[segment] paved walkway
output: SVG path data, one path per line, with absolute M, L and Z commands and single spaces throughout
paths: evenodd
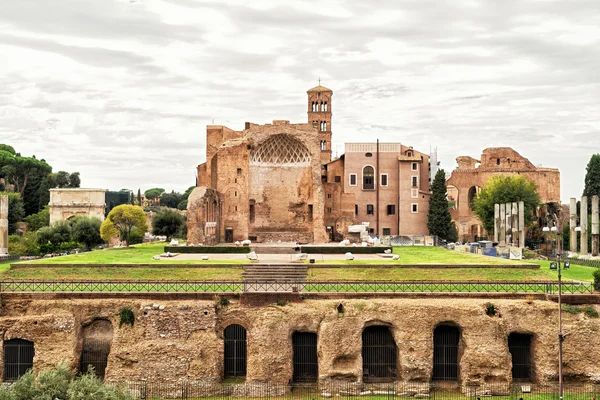
M 182 260 L 201 260 L 203 256 L 208 256 L 208 260 L 248 260 L 247 254 L 225 254 L 221 253 L 215 254 L 206 254 L 196 253 L 192 254 L 188 253 L 181 253 L 176 256 L 168 259 L 173 261 Z M 295 254 L 258 254 L 259 263 L 289 263 L 297 260 Z M 319 261 L 323 261 L 344 260 L 344 254 L 309 254 L 307 258 Z M 376 254 L 354 254 L 355 260 L 377 260 L 382 261 L 386 259 Z

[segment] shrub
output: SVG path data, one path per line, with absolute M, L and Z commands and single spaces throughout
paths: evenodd
M 226 297 L 220 297 L 219 300 L 219 305 L 222 307 L 226 307 L 228 306 L 230 302 L 229 301 Z
M 246 246 L 235 247 L 231 246 L 188 246 L 184 247 L 174 246 L 164 246 L 164 252 L 179 253 L 213 253 L 228 254 L 226 253 L 235 254 L 243 254 L 251 252 L 251 248 Z
M 133 327 L 134 325 L 135 320 L 135 316 L 133 312 L 130 307 L 126 307 L 121 309 L 120 313 L 120 317 L 119 328 L 123 327 L 122 326 L 122 325 L 127 324 Z
M 355 254 L 371 254 L 384 253 L 385 250 L 389 250 L 393 249 L 389 246 L 378 246 L 364 247 L 360 246 L 352 247 L 330 246 L 301 246 L 301 252 L 309 254 L 344 254 L 348 252 Z
M 594 288 L 596 291 L 600 291 L 600 268 L 598 268 L 593 272 L 594 284 Z
M 172 209 L 164 209 L 155 215 L 152 222 L 152 231 L 154 235 L 162 235 L 167 236 L 167 241 L 173 236 L 180 231 L 182 227 L 185 223 L 185 218 L 180 214 L 176 211 Z
M 562 307 L 562 311 L 566 312 L 570 314 L 577 314 L 581 311 L 578 307 L 568 304 L 563 304 Z
M 100 236 L 100 227 L 102 222 L 99 219 L 80 216 L 72 219 L 71 222 L 72 236 L 74 241 L 84 244 L 89 249 L 103 242 Z
M 15 235 L 10 235 L 8 244 L 9 250 L 9 254 L 23 256 L 36 256 L 40 254 L 40 248 L 37 242 L 37 235 L 33 232 L 26 232 L 23 236 Z
M 493 303 L 487 303 L 486 306 L 486 315 L 490 316 L 491 317 L 495 315 L 496 315 L 496 311 L 495 306 Z
M 591 318 L 596 318 L 600 317 L 600 314 L 592 307 L 594 306 L 587 306 L 583 308 L 583 311 L 585 315 Z
M 49 207 L 47 206 L 36 214 L 32 214 L 24 218 L 24 220 L 28 225 L 28 231 L 36 231 L 45 226 L 49 226 L 50 217 L 49 212 Z

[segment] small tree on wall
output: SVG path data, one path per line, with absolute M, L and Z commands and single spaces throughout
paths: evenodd
M 430 235 L 435 235 L 444 240 L 450 240 L 454 239 L 454 235 L 451 235 L 453 224 L 448 207 L 446 182 L 444 169 L 440 169 L 436 174 L 432 186 L 432 193 L 429 202 L 428 222 L 427 223 Z

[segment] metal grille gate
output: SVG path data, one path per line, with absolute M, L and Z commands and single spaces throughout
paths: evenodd
M 110 350 L 111 342 L 109 341 L 90 338 L 84 338 L 80 362 L 80 373 L 87 373 L 90 366 L 94 368 L 95 375 L 101 379 L 104 379 Z
M 24 375 L 27 370 L 33 368 L 34 348 L 34 343 L 23 339 L 12 339 L 4 342 L 4 381 L 13 381 Z
M 440 325 L 434 331 L 433 375 L 433 380 L 444 381 L 454 381 L 458 380 L 458 372 L 459 368 L 458 357 L 458 352 L 460 333 L 458 328 L 454 326 Z
M 397 376 L 397 347 L 389 328 L 385 326 L 372 326 L 364 329 L 362 335 L 363 380 L 366 382 L 392 382 Z
M 318 377 L 317 339 L 317 334 L 308 332 L 294 332 L 292 337 L 293 349 L 293 378 L 294 382 L 316 382 Z
M 246 374 L 246 329 L 240 325 L 234 324 L 225 328 L 224 333 L 224 377 L 244 377 Z
M 512 359 L 512 374 L 513 380 L 529 381 L 531 378 L 531 335 L 527 334 L 511 333 L 508 338 L 508 344 Z

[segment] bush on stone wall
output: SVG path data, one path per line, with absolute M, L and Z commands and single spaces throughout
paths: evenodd
M 165 246 L 164 251 L 172 253 L 194 253 L 198 254 L 207 253 L 216 253 L 225 254 L 229 253 L 234 254 L 245 254 L 251 252 L 251 248 L 246 246 L 235 247 L 231 246 L 187 246 L 183 247 L 177 246 Z
M 121 388 L 106 384 L 95 375 L 92 369 L 81 375 L 76 375 L 67 367 L 66 363 L 61 363 L 54 369 L 41 371 L 37 377 L 30 369 L 13 384 L 0 386 L 0 400 L 44 399 L 87 400 L 133 400 L 133 398 Z

